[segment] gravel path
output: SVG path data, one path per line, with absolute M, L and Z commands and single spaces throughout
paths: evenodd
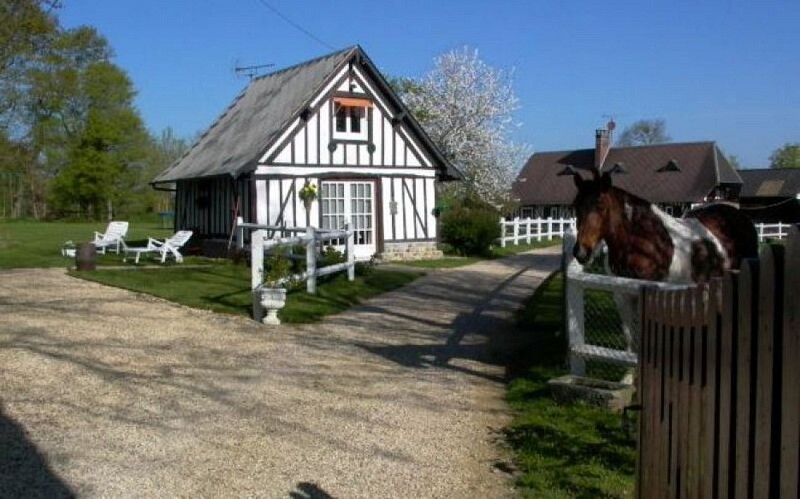
M 498 443 L 498 430 L 509 422 L 504 402 L 503 369 L 493 361 L 512 312 L 558 264 L 557 247 L 517 256 L 434 273 L 314 326 L 269 328 L 242 318 L 212 314 L 66 276 L 62 270 L 17 270 L 0 272 L 0 496 L 251 496 L 309 498 L 342 497 L 501 497 L 512 494 L 510 478 L 494 466 L 506 458 Z

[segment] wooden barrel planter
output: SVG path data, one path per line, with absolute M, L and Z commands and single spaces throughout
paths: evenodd
M 96 260 L 97 254 L 95 246 L 90 243 L 82 243 L 77 246 L 77 249 L 75 254 L 76 268 L 79 271 L 92 271 L 96 269 Z

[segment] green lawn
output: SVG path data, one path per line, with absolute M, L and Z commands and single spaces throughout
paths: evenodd
M 60 252 L 64 242 L 70 240 L 76 243 L 93 240 L 94 231 L 104 231 L 107 223 L 103 222 L 46 222 L 26 220 L 0 221 L 0 268 L 65 267 L 71 264 L 72 260 L 63 257 Z M 147 220 L 139 222 L 131 221 L 127 239 L 130 245 L 137 246 L 145 243 L 147 237 L 162 238 L 171 234 L 171 229 L 163 229 L 157 220 Z M 100 264 L 121 263 L 121 257 L 109 255 L 100 259 Z
M 500 258 L 544 247 L 547 247 L 561 244 L 561 238 L 556 238 L 550 241 L 533 242 L 530 244 L 510 245 L 504 248 L 497 246 L 491 247 L 491 253 L 485 257 L 469 256 L 471 257 L 448 256 L 438 259 L 403 262 L 401 264 L 425 269 L 446 268 L 455 268 L 472 264 L 483 260 Z
M 252 303 L 250 288 L 250 268 L 224 261 L 207 260 L 208 265 L 201 268 L 176 266 L 152 269 L 140 268 L 117 270 L 98 270 L 91 272 L 72 272 L 71 275 L 104 284 L 149 294 L 192 307 L 230 314 L 251 315 Z M 293 290 L 288 293 L 286 307 L 279 312 L 280 319 L 287 323 L 305 323 L 318 321 L 324 316 L 339 313 L 368 298 L 407 284 L 423 274 L 419 273 L 375 269 L 365 275 L 358 275 L 353 282 L 347 281 L 345 274 L 341 273 L 329 280 L 318 284 L 318 295 L 308 295 L 304 289 Z
M 583 404 L 557 405 L 551 397 L 546 382 L 550 379 L 565 373 L 566 335 L 564 325 L 564 297 L 563 274 L 559 272 L 553 274 L 528 301 L 519 316 L 519 325 L 524 334 L 522 345 L 516 352 L 510 369 L 513 379 L 508 387 L 507 398 L 516 415 L 507 432 L 508 441 L 515 452 L 517 465 L 521 472 L 517 485 L 523 497 L 540 498 L 583 497 L 632 497 L 634 488 L 635 450 L 635 438 L 623 430 L 622 417 L 606 410 Z

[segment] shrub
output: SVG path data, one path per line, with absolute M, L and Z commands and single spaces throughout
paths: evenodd
M 500 236 L 499 219 L 498 211 L 486 204 L 478 200 L 468 198 L 444 211 L 441 216 L 441 237 L 443 242 L 451 246 L 456 253 L 467 256 L 475 255 L 484 256 L 489 254 L 491 245 Z

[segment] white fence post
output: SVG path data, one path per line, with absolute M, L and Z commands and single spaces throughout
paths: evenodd
M 500 238 L 501 247 L 506 247 L 506 238 L 505 240 L 506 232 L 506 222 L 505 217 L 501 217 L 500 220 L 501 235 Z
M 548 240 L 552 240 L 553 235 L 552 224 L 553 220 L 552 217 L 548 217 L 547 222 L 547 234 Z
M 236 221 L 236 246 L 239 250 L 243 249 L 244 245 L 244 227 L 240 226 L 244 223 L 242 216 L 237 216 Z
M 251 234 L 251 287 L 253 303 L 253 319 L 259 322 L 263 319 L 264 313 L 260 303 L 260 296 L 258 296 L 257 290 L 263 284 L 264 278 L 264 243 L 267 233 L 263 230 L 257 230 Z
M 585 344 L 584 290 L 580 284 L 569 279 L 569 267 L 573 258 L 572 251 L 576 239 L 572 232 L 567 232 L 563 240 L 563 261 L 564 283 L 566 291 L 567 311 L 568 345 L 571 374 L 583 376 L 585 372 L 585 360 L 572 352 L 573 347 Z
M 764 224 L 762 223 L 763 224 L 758 224 L 758 238 L 759 242 L 763 242 L 764 238 Z
M 355 277 L 355 266 L 354 243 L 354 231 L 350 222 L 345 223 L 345 230 L 347 231 L 346 244 L 346 254 L 348 266 L 347 273 L 348 271 L 348 280 L 353 281 Z
M 527 244 L 531 244 L 531 236 L 532 222 L 530 218 L 528 218 L 526 222 L 526 240 Z
M 316 246 L 316 232 L 314 227 L 306 227 L 306 236 L 308 240 L 306 244 L 306 270 L 307 278 L 306 282 L 307 286 L 307 292 L 310 294 L 316 294 L 317 290 L 317 284 L 316 265 L 317 261 Z
M 513 221 L 513 241 L 515 245 L 519 245 L 519 218 L 515 218 Z

